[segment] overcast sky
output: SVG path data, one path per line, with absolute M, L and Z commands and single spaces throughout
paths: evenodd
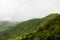
M 20 21 L 28 20 L 34 18 L 40 18 L 45 16 L 51 13 L 60 13 L 60 0 L 0 0 L 0 20 L 7 20 Z

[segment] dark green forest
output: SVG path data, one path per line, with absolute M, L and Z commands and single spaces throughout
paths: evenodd
M 0 24 L 0 30 L 4 30 L 2 31 L 0 31 L 0 40 L 60 40 L 60 14 L 56 14 L 58 13 L 54 14 L 51 14 L 45 17 L 41 18 L 37 18 L 26 21 L 21 22 L 17 23 L 13 22 L 15 23 L 7 22 L 2 22 L 4 23 L 0 22 L 1 26 Z

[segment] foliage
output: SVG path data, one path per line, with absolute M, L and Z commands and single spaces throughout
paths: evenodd
M 34 19 L 23 22 L 20 23 L 14 27 L 12 27 L 8 29 L 5 31 L 0 32 L 0 40 L 60 40 L 60 14 L 53 14 L 49 15 L 41 19 Z

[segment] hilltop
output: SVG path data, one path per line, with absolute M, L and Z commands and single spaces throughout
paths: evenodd
M 51 14 L 43 18 L 38 18 L 26 21 L 20 23 L 14 27 L 12 27 L 8 29 L 5 31 L 0 32 L 0 40 L 60 40 L 60 14 Z

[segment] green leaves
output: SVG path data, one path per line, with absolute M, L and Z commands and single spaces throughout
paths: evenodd
M 0 32 L 0 40 L 60 40 L 60 14 L 52 14 L 50 15 L 49 15 L 41 19 L 34 19 L 23 22 L 20 23 L 14 27 L 12 27 L 5 31 Z

